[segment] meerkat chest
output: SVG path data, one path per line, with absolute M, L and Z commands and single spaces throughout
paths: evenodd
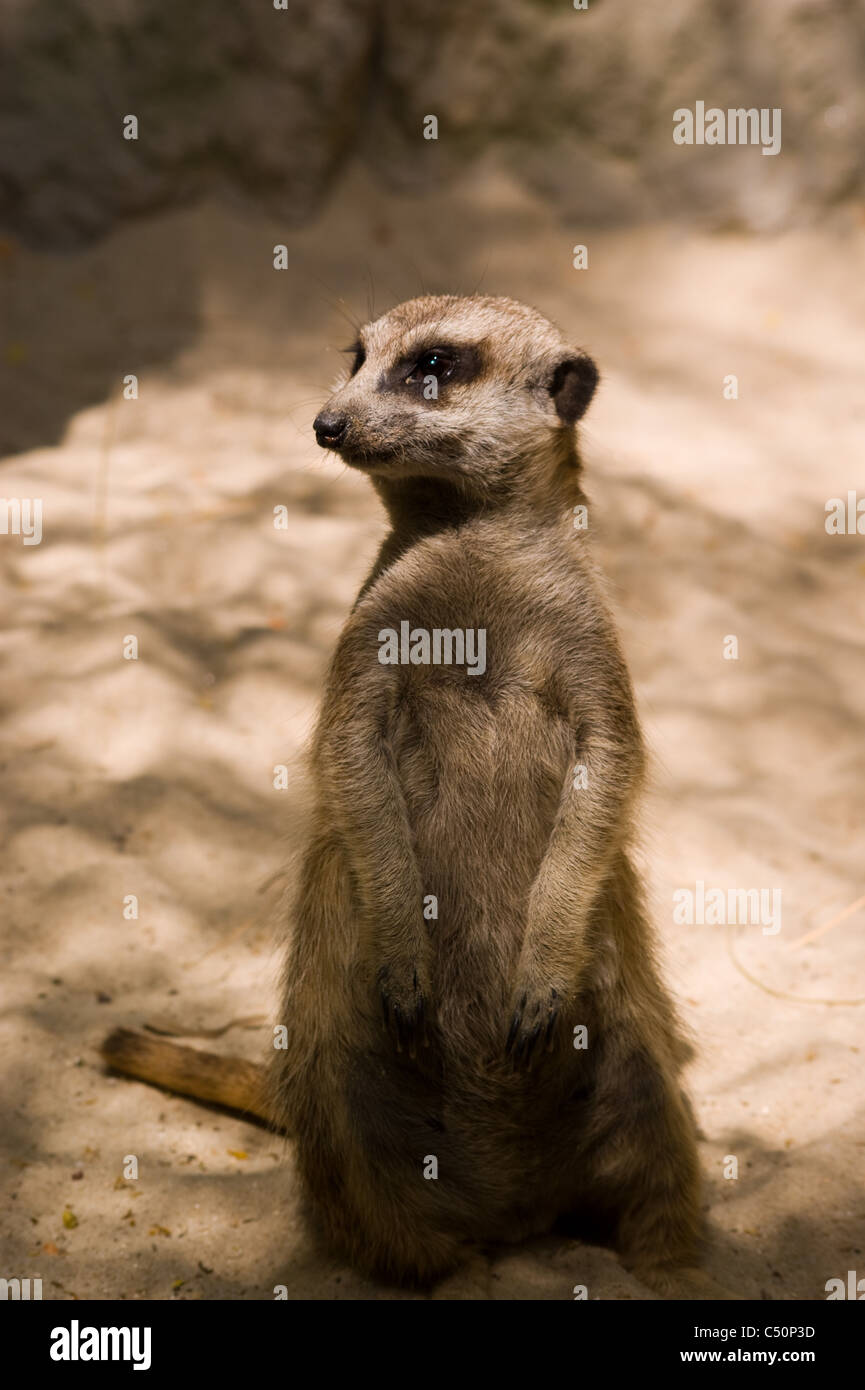
M 516 651 L 507 656 L 500 650 L 495 668 L 474 679 L 465 669 L 445 665 L 414 668 L 402 682 L 400 697 L 394 703 L 391 742 L 409 813 L 418 829 L 427 826 L 442 839 L 466 834 L 504 846 L 508 841 L 533 839 L 535 830 L 541 838 L 549 831 L 575 749 L 574 732 L 549 680 L 529 668 Z
M 473 835 L 505 834 L 510 822 L 546 826 L 555 813 L 576 740 L 561 683 L 561 619 L 551 617 L 533 583 L 493 562 L 483 545 L 442 547 L 414 571 L 396 566 L 370 598 L 373 610 L 389 617 L 365 622 L 376 633 L 378 681 L 388 687 L 389 733 L 408 807 L 415 821 L 431 818 L 439 831 L 445 813 L 451 825 L 471 827 Z

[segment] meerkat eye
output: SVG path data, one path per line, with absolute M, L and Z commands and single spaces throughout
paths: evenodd
M 454 355 L 439 349 L 432 349 L 421 355 L 405 380 L 406 384 L 413 384 L 421 381 L 428 376 L 432 376 L 438 381 L 446 380 L 451 374 L 456 364 L 456 359 Z
M 364 364 L 366 357 L 365 349 L 358 340 L 342 351 L 353 354 L 354 358 L 349 375 L 353 377 Z

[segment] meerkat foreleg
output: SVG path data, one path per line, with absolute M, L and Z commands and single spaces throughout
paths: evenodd
M 590 949 L 586 937 L 591 912 L 625 828 L 629 806 L 643 765 L 640 744 L 628 745 L 605 719 L 588 735 L 579 740 L 578 767 L 569 769 L 561 794 L 558 814 L 542 861 L 529 894 L 526 928 L 515 980 L 506 1049 L 516 1067 L 527 1067 L 540 1052 L 552 1048 L 559 1018 L 576 995 Z
M 347 685 L 338 714 L 325 719 L 317 750 L 319 769 L 330 794 L 331 812 L 342 836 L 358 891 L 363 946 L 373 961 L 384 1021 L 398 1051 L 407 1050 L 412 1057 L 425 1038 L 429 993 L 426 932 L 423 916 L 423 889 L 404 798 L 387 733 L 389 694 L 361 669 Z

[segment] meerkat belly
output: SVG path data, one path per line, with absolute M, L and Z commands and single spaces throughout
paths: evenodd
M 572 735 L 566 723 L 530 687 L 517 683 L 491 697 L 469 681 L 438 677 L 420 681 L 402 707 L 393 745 L 421 875 L 440 995 L 452 1003 L 498 1011 L 506 997 L 523 936 L 529 891 L 546 849 L 573 754 Z

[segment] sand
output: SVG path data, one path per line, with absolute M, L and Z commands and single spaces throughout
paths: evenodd
M 865 1272 L 863 1022 L 865 989 L 863 907 L 801 948 L 790 944 L 865 895 L 862 842 L 865 747 L 865 536 L 826 534 L 825 502 L 865 484 L 862 462 L 865 336 L 865 213 L 849 208 L 825 228 L 759 240 L 662 226 L 610 231 L 565 225 L 490 165 L 443 197 L 383 198 L 354 170 L 316 223 L 298 232 L 214 203 L 129 226 L 95 248 L 64 257 L 0 245 L 5 450 L 0 495 L 43 499 L 43 543 L 0 535 L 3 596 L 2 1086 L 0 1276 L 42 1277 L 45 1298 L 270 1298 L 279 1284 L 295 1299 L 420 1297 L 369 1283 L 311 1246 L 297 1218 L 291 1148 L 258 1127 L 104 1073 L 95 1048 L 114 1024 L 211 1028 L 274 1009 L 283 893 L 308 803 L 296 760 L 311 726 L 328 655 L 384 527 L 369 486 L 318 451 L 309 425 L 360 319 L 424 288 L 512 294 L 554 317 L 600 361 L 604 379 L 582 433 L 593 529 L 618 616 L 654 761 L 640 847 L 668 976 L 700 1051 L 688 1078 L 701 1122 L 711 1273 L 743 1298 L 824 1299 L 827 1279 Z M 611 1253 L 552 1238 L 484 1258 L 433 1297 L 567 1300 L 578 1283 L 595 1299 L 647 1297 Z M 781 930 L 676 922 L 672 894 L 696 886 L 781 889 Z M 257 1058 L 269 1047 L 264 1022 L 203 1045 Z M 589 269 L 571 267 L 573 244 L 589 246 Z M 273 270 L 273 245 L 288 246 L 288 270 Z M 139 376 L 139 399 L 122 399 L 128 373 Z M 123 1178 L 126 1156 L 138 1158 L 138 1179 Z M 138 660 L 123 659 L 126 638 L 138 638 Z M 274 789 L 276 766 L 288 768 L 288 789 Z M 728 375 L 738 377 L 738 400 L 723 395 Z

